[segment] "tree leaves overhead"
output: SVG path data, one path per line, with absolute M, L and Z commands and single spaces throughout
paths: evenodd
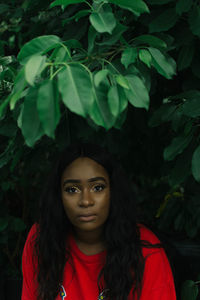
M 49 49 L 53 47 L 61 41 L 59 37 L 53 35 L 50 35 L 46 36 L 42 36 L 35 38 L 32 40 L 28 42 L 23 46 L 18 55 L 18 60 L 19 60 L 21 64 L 25 64 L 30 57 L 34 55 L 38 55 L 44 53 Z
M 58 74 L 58 87 L 60 92 L 62 96 L 62 100 L 66 106 L 72 111 L 84 117 L 88 114 L 89 109 L 93 102 L 92 85 L 90 76 L 88 72 L 82 65 L 78 64 L 71 64 L 63 68 Z

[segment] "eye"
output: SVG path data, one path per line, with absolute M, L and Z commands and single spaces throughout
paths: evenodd
M 64 189 L 66 190 L 65 191 L 70 194 L 78 193 L 81 191 L 76 187 L 68 187 Z
M 100 192 L 105 189 L 105 185 L 96 185 L 94 188 L 94 189 L 96 192 Z

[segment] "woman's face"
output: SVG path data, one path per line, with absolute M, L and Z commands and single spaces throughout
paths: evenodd
M 105 168 L 93 160 L 86 157 L 80 157 L 75 160 L 68 166 L 67 166 L 62 175 L 61 184 L 61 192 L 62 200 L 67 217 L 77 232 L 90 231 L 97 232 L 101 231 L 109 213 L 110 201 L 110 187 L 109 176 Z

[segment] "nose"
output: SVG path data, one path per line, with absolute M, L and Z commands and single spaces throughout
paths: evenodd
M 85 188 L 80 195 L 79 206 L 84 207 L 92 206 L 94 205 L 94 201 L 92 193 L 86 188 Z

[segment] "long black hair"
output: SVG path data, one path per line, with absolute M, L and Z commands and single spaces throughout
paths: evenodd
M 106 262 L 99 275 L 98 284 L 100 291 L 102 288 L 100 282 L 103 276 L 109 299 L 122 300 L 126 300 L 133 286 L 133 293 L 139 295 L 141 290 L 144 265 L 144 260 L 142 254 L 142 247 L 136 220 L 135 198 L 130 188 L 130 184 L 128 178 L 117 160 L 105 149 L 97 145 L 86 143 L 77 143 L 67 148 L 61 155 L 50 175 L 41 197 L 37 230 L 35 245 L 35 252 L 37 256 L 38 267 L 37 271 L 38 289 L 38 300 L 54 300 L 59 292 L 59 288 L 62 283 L 63 273 L 66 262 L 70 257 L 66 244 L 67 238 L 71 225 L 64 210 L 61 198 L 61 176 L 66 167 L 76 159 L 80 157 L 87 157 L 102 165 L 109 174 L 111 195 L 110 202 L 110 210 L 108 218 L 105 224 L 104 235 L 107 253 L 106 258 Z

